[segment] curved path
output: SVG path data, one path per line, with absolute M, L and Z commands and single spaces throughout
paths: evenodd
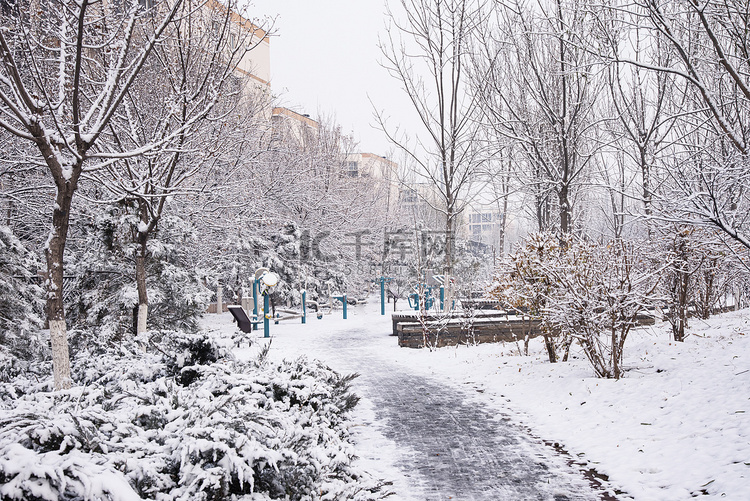
M 614 499 L 584 478 L 581 472 L 567 464 L 571 462 L 534 438 L 508 418 L 484 406 L 473 404 L 470 392 L 449 383 L 416 374 L 401 365 L 382 359 L 372 341 L 372 332 L 360 329 L 347 329 L 319 338 L 317 349 L 335 360 L 324 360 L 339 371 L 360 373 L 355 383 L 356 392 L 371 402 L 383 435 L 405 453 L 400 464 L 396 465 L 408 479 L 408 493 L 397 492 L 395 498 L 468 501 L 587 500 Z

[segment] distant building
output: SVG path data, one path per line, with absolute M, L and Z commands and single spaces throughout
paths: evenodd
M 234 75 L 244 86 L 245 96 L 257 98 L 260 94 L 268 103 L 271 95 L 270 81 L 271 77 L 270 40 L 268 32 L 236 12 L 230 11 L 228 16 L 229 28 L 228 33 L 222 33 L 226 38 L 225 50 L 227 54 L 237 51 L 243 54 L 234 71 Z M 218 0 L 208 0 L 203 9 L 204 22 L 210 27 L 216 37 L 220 36 L 224 27 L 224 21 L 227 17 L 227 8 Z M 270 106 L 264 111 L 270 114 Z M 237 46 L 241 43 L 242 47 Z
M 407 220 L 412 222 L 417 220 L 427 228 L 436 231 L 444 231 L 445 225 L 445 214 L 441 209 L 445 203 L 434 184 L 427 182 L 401 184 L 399 188 L 399 208 L 404 214 L 408 215 Z
M 270 51 L 270 40 L 266 31 L 244 18 L 238 14 L 232 12 L 232 20 L 236 27 L 246 31 L 247 40 L 246 44 L 253 47 L 250 51 L 246 53 L 237 66 L 236 72 L 251 79 L 251 81 L 255 83 L 270 89 L 271 70 Z M 234 49 L 240 38 L 237 33 L 230 33 L 229 38 L 229 43 L 230 49 Z
M 292 140 L 301 148 L 308 146 L 315 137 L 320 129 L 320 124 L 316 121 L 310 118 L 309 115 L 299 113 L 284 107 L 273 107 L 271 114 L 271 119 L 273 134 L 273 138 L 272 143 L 278 143 Z
M 396 208 L 399 198 L 399 191 L 397 182 L 398 168 L 398 164 L 382 156 L 371 153 L 353 153 L 346 156 L 343 167 L 343 175 L 354 178 L 369 178 L 374 180 L 376 189 L 382 194 L 389 209 Z
M 502 242 L 504 223 L 502 213 L 489 207 L 475 206 L 467 209 L 464 213 L 464 228 L 467 240 L 477 243 L 483 244 L 497 248 Z M 502 248 L 497 250 L 502 252 Z
M 354 153 L 348 155 L 346 161 L 346 174 L 351 177 L 371 177 L 377 179 L 392 181 L 396 180 L 397 171 L 398 165 L 382 156 L 371 153 Z

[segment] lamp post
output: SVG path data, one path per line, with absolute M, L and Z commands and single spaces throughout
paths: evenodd
M 269 304 L 270 302 L 270 294 L 278 283 L 279 276 L 265 268 L 259 268 L 255 274 L 255 283 L 258 287 L 253 289 L 256 294 L 256 290 L 262 294 L 264 298 L 263 312 L 264 316 L 263 324 L 264 328 L 264 338 L 270 338 L 270 328 L 269 321 L 271 317 Z M 257 311 L 254 307 L 254 311 L 257 316 Z M 257 295 L 256 297 L 256 309 L 257 307 Z

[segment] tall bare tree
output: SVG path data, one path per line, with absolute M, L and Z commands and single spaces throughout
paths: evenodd
M 642 202 L 648 236 L 652 236 L 653 199 L 657 176 L 654 170 L 661 152 L 670 146 L 676 120 L 675 106 L 678 111 L 682 106 L 674 101 L 685 95 L 674 88 L 675 81 L 672 75 L 664 72 L 651 72 L 639 66 L 631 66 L 616 62 L 608 68 L 607 81 L 612 100 L 612 107 L 617 124 L 613 127 L 616 138 L 614 142 L 618 150 L 622 152 L 625 160 L 634 165 L 639 173 Z M 615 23 L 603 23 L 608 41 L 607 48 L 616 54 L 615 60 L 625 53 L 632 53 L 637 60 L 660 66 L 670 66 L 671 53 L 665 46 L 665 40 L 662 36 L 653 37 L 644 27 L 639 25 L 636 18 L 626 37 Z
M 401 13 L 388 12 L 390 22 L 385 39 L 380 42 L 385 59 L 385 66 L 394 78 L 400 82 L 423 128 L 412 142 L 388 128 L 386 117 L 381 113 L 376 113 L 379 123 L 394 144 L 408 155 L 418 167 L 418 174 L 436 189 L 438 202 L 434 208 L 444 216 L 445 246 L 444 271 L 447 285 L 453 269 L 455 232 L 459 217 L 472 196 L 472 190 L 485 159 L 479 139 L 481 131 L 478 120 L 478 106 L 476 94 L 470 91 L 467 69 L 474 37 L 485 13 L 485 2 L 481 0 L 400 0 Z M 434 204 L 433 200 L 426 196 L 425 201 Z M 448 285 L 447 298 L 452 293 Z
M 585 180 L 592 161 L 599 152 L 600 142 L 593 137 L 599 124 L 595 102 L 602 89 L 602 79 L 597 76 L 597 60 L 583 43 L 590 28 L 590 13 L 581 2 L 574 0 L 556 0 L 531 6 L 519 0 L 508 3 L 496 2 L 495 18 L 484 40 L 485 58 L 492 74 L 479 77 L 487 83 L 483 93 L 483 105 L 490 123 L 496 134 L 516 144 L 523 154 L 526 166 L 524 179 L 534 200 L 535 217 L 540 230 L 556 229 L 563 234 L 574 230 L 574 205 L 578 190 Z
M 642 0 L 626 5 L 616 5 L 617 9 L 627 8 L 638 17 L 639 23 L 650 28 L 656 37 L 664 38 L 672 53 L 669 66 L 658 61 L 645 61 L 630 57 L 620 59 L 631 65 L 669 75 L 685 83 L 689 90 L 683 120 L 685 138 L 680 143 L 685 147 L 675 150 L 681 161 L 670 166 L 670 189 L 664 197 L 671 202 L 671 212 L 667 217 L 683 222 L 713 227 L 750 250 L 750 230 L 748 223 L 750 172 L 750 41 L 747 34 L 750 29 L 750 2 L 746 0 Z

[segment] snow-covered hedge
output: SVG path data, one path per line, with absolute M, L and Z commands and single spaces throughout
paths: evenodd
M 19 380 L 0 386 L 0 500 L 115 500 L 156 499 L 160 500 L 379 499 L 379 484 L 351 466 L 354 456 L 347 429 L 346 414 L 357 402 L 349 387 L 352 376 L 344 377 L 317 363 L 301 359 L 273 365 L 261 359 L 251 364 L 238 363 L 225 354 L 206 336 L 159 332 L 158 350 L 141 351 L 135 344 L 102 353 L 98 350 L 79 353 L 73 368 L 77 386 L 70 391 L 51 393 L 48 385 Z

